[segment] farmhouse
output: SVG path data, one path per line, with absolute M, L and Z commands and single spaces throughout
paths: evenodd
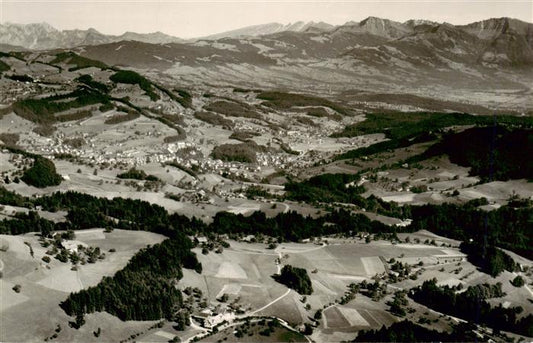
M 78 251 L 78 247 L 81 246 L 87 247 L 88 245 L 85 243 L 80 241 L 70 240 L 66 240 L 62 242 L 63 247 L 68 251 L 71 253 L 77 253 Z
M 232 321 L 235 317 L 236 314 L 224 311 L 225 312 L 217 314 L 212 316 L 212 311 L 208 310 L 192 316 L 192 318 L 199 322 L 199 324 L 205 328 L 211 328 L 225 321 Z

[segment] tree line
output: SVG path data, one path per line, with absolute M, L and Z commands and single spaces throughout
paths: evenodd
M 338 174 L 322 174 L 300 182 L 289 181 L 285 186 L 286 194 L 286 199 L 311 203 L 329 203 L 333 202 L 350 203 L 369 211 L 393 217 L 412 219 L 410 231 L 427 230 L 443 236 L 463 241 L 471 241 L 482 245 L 482 251 L 486 251 L 490 256 L 500 255 L 504 253 L 496 252 L 495 247 L 500 247 L 510 250 L 530 259 L 533 259 L 533 253 L 530 248 L 533 244 L 533 213 L 531 201 L 523 200 L 513 200 L 507 205 L 492 211 L 485 211 L 478 208 L 489 203 L 485 198 L 472 200 L 463 204 L 457 204 L 445 203 L 441 204 L 411 205 L 405 204 L 401 206 L 393 202 L 386 202 L 372 195 L 366 198 L 361 195 L 365 188 L 355 185 L 346 187 L 351 183 L 355 183 L 360 179 L 360 175 Z M 498 259 L 489 259 L 497 263 Z
M 449 133 L 444 135 L 441 141 L 428 148 L 424 153 L 411 159 L 421 160 L 445 154 L 449 156 L 451 162 L 466 167 L 470 167 L 470 174 L 480 176 L 483 182 L 489 182 L 493 180 L 526 179 L 533 180 L 533 161 L 523 156 L 533 156 L 533 129 L 510 128 L 498 125 L 493 126 L 471 128 L 458 133 Z
M 474 342 L 486 341 L 479 338 L 473 331 L 474 327 L 471 325 L 462 323 L 454 326 L 452 333 L 442 332 L 432 329 L 428 329 L 422 326 L 413 323 L 407 320 L 394 323 L 388 327 L 383 326 L 380 330 L 363 330 L 359 332 L 356 338 L 353 342 L 408 342 L 412 343 L 419 342 Z
M 292 265 L 285 265 L 281 270 L 281 274 L 275 276 L 275 280 L 281 283 L 294 290 L 300 294 L 305 295 L 310 295 L 313 291 L 312 284 L 306 269 L 290 266 Z
M 356 214 L 344 209 L 336 209 L 318 218 L 307 217 L 291 211 L 268 218 L 263 212 L 257 211 L 248 216 L 223 212 L 217 213 L 209 225 L 196 218 L 191 219 L 178 214 L 169 214 L 163 207 L 140 200 L 117 198 L 112 199 L 100 198 L 76 192 L 58 192 L 35 199 L 25 198 L 0 188 L 0 203 L 18 206 L 31 204 L 49 211 L 66 210 L 69 228 L 73 230 L 109 226 L 130 230 L 142 230 L 160 233 L 170 237 L 176 229 L 191 234 L 197 233 L 242 234 L 261 234 L 288 241 L 298 241 L 302 239 L 333 234 L 353 235 L 358 232 L 378 233 L 383 232 L 412 232 L 424 229 L 450 238 L 484 244 L 484 251 L 495 252 L 491 247 L 502 247 L 513 251 L 531 259 L 531 251 L 529 247 L 533 245 L 533 237 L 531 224 L 533 213 L 530 202 L 514 202 L 489 212 L 478 209 L 487 200 L 474 200 L 462 205 L 448 204 L 415 206 L 403 205 L 402 212 L 410 214 L 413 221 L 410 226 L 403 228 L 391 227 L 373 220 L 362 214 Z
M 469 287 L 465 292 L 460 293 L 456 293 L 455 289 L 448 286 L 438 286 L 436 279 L 426 281 L 420 286 L 410 291 L 410 297 L 417 302 L 435 310 L 450 315 L 455 316 L 474 323 L 486 325 L 497 330 L 509 331 L 529 337 L 533 337 L 533 313 L 519 319 L 517 316 L 523 312 L 523 308 L 519 306 L 515 307 L 504 308 L 501 304 L 496 307 L 491 306 L 487 299 L 494 297 L 502 296 L 501 288 L 497 286 L 478 285 Z
M 519 265 L 510 256 L 500 249 L 490 245 L 487 245 L 482 242 L 462 242 L 459 249 L 468 256 L 468 260 L 473 264 L 479 267 L 483 271 L 493 277 L 495 277 L 505 270 L 512 272 L 519 270 Z
M 366 198 L 361 195 L 365 190 L 364 186 L 356 184 L 361 178 L 361 173 L 353 174 L 330 174 L 328 173 L 315 176 L 303 181 L 297 182 L 293 180 L 289 180 L 285 185 L 285 199 L 310 203 L 349 203 L 368 210 L 374 212 L 385 215 L 404 219 L 410 217 L 410 206 L 400 206 L 394 202 L 386 202 L 373 195 Z
M 67 211 L 67 222 L 54 224 L 54 228 L 65 230 L 77 230 L 98 227 L 110 227 L 128 230 L 141 230 L 159 233 L 171 238 L 178 232 L 189 234 L 231 234 L 252 235 L 261 234 L 276 238 L 282 241 L 299 241 L 307 238 L 335 234 L 353 235 L 358 232 L 368 232 L 375 233 L 395 231 L 395 228 L 370 219 L 362 214 L 354 214 L 350 211 L 342 209 L 335 210 L 319 218 L 304 216 L 293 211 L 279 214 L 271 218 L 267 217 L 264 212 L 257 211 L 248 216 L 226 212 L 218 212 L 209 225 L 198 219 L 176 214 L 169 214 L 163 207 L 140 200 L 119 198 L 107 199 L 71 191 L 54 193 L 34 199 L 21 196 L 0 187 L 0 203 L 11 205 L 33 207 L 40 206 L 43 210 L 54 212 L 61 210 Z M 33 226 L 19 225 L 16 221 L 20 219 L 2 221 L 4 233 L 18 233 L 36 231 Z M 11 231 L 15 227 L 22 228 Z
M 465 113 L 414 112 L 407 113 L 368 113 L 364 121 L 347 126 L 340 132 L 332 134 L 332 137 L 351 137 L 375 133 L 384 133 L 389 140 L 385 142 L 376 143 L 368 147 L 358 148 L 341 154 L 336 157 L 337 160 L 356 158 L 399 148 L 406 147 L 419 143 L 438 139 L 437 133 L 443 133 L 446 127 L 471 125 L 486 126 L 503 125 L 511 127 L 516 126 L 529 128 L 533 127 L 533 120 L 529 117 L 521 117 L 508 115 L 488 116 L 476 116 Z M 459 153 L 470 150 L 470 144 L 460 146 Z M 490 139 L 484 143 L 489 146 Z
M 335 234 L 340 234 L 350 236 L 360 232 L 369 232 L 374 233 L 395 231 L 395 228 L 387 226 L 379 222 L 371 220 L 363 214 L 354 214 L 350 211 L 342 209 L 337 209 L 321 217 L 315 218 L 308 216 L 304 216 L 293 211 L 278 214 L 274 217 L 268 218 L 264 212 L 257 211 L 248 216 L 226 212 L 220 212 L 215 215 L 211 224 L 203 228 L 206 233 L 253 235 L 261 234 L 276 238 L 280 241 L 291 241 L 295 242 L 312 237 L 317 237 Z
M 485 211 L 478 208 L 488 203 L 486 199 L 476 199 L 461 205 L 447 203 L 436 205 L 409 206 L 412 220 L 412 229 L 416 231 L 425 229 L 443 236 L 467 242 L 472 241 L 483 246 L 487 249 L 491 247 L 501 247 L 517 253 L 529 259 L 533 258 L 533 253 L 530 248 L 533 244 L 533 211 L 531 203 L 527 201 L 520 202 L 516 201 L 492 211 Z

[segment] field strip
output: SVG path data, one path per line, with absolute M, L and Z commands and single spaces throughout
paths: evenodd
M 415 194 L 407 193 L 409 194 L 400 194 L 396 195 L 384 196 L 382 198 L 383 201 L 388 202 L 394 201 L 398 203 L 402 203 L 409 202 L 413 201 L 415 197 Z
M 155 331 L 155 335 L 171 340 L 177 335 L 175 335 L 166 331 L 160 330 L 156 332 Z
M 324 328 L 327 329 L 328 327 L 327 316 L 325 314 L 325 310 L 328 310 L 326 309 L 328 308 L 324 309 L 322 313 L 323 313 L 322 318 Z
M 465 258 L 467 256 L 466 254 L 458 253 L 454 255 L 449 254 L 441 255 L 432 255 L 432 257 L 439 258 Z
M 251 263 L 251 266 L 250 266 L 254 273 L 256 278 L 259 279 L 261 278 L 261 274 L 258 267 L 257 266 L 255 262 Z
M 444 254 L 449 255 L 455 255 L 460 254 L 460 252 L 456 250 L 448 249 L 441 249 Z
M 339 274 L 329 273 L 328 275 L 337 279 L 344 280 L 349 280 L 362 281 L 367 280 L 370 278 L 363 276 L 347 275 L 343 274 Z
M 346 320 L 349 322 L 352 327 L 355 326 L 370 326 L 370 325 L 361 315 L 356 309 L 343 307 L 337 307 Z
M 450 265 L 455 265 L 457 264 L 457 260 L 452 260 L 452 262 L 443 262 L 438 264 L 432 265 L 424 265 L 424 268 L 427 269 L 434 269 L 438 268 L 439 269 L 445 266 Z
M 320 281 L 316 280 L 312 280 L 312 284 L 314 287 L 314 289 L 318 291 L 319 290 L 323 292 L 324 293 L 331 295 L 335 295 L 338 294 L 330 289 Z
M 362 263 L 367 275 L 374 275 L 376 274 L 385 272 L 385 269 L 381 260 L 378 256 L 372 256 L 370 257 L 361 257 L 360 259 Z
M 526 283 L 525 285 L 524 285 L 527 291 L 533 296 L 533 292 Z
M 337 305 L 330 307 L 326 313 L 324 313 L 324 317 L 329 317 L 328 328 L 338 329 L 343 328 L 349 328 L 353 326 L 350 322 L 341 311 L 341 308 Z
M 276 254 L 265 252 L 250 250 L 242 248 L 238 249 L 234 248 L 233 247 L 230 251 L 237 253 L 246 254 L 251 254 L 267 256 L 278 256 L 278 254 Z
M 104 233 L 104 229 L 89 229 L 87 230 L 80 230 L 76 231 L 76 237 L 82 239 L 105 239 L 106 237 Z
M 449 249 L 442 249 L 442 247 L 435 246 L 431 245 L 423 244 L 401 243 L 396 244 L 397 247 L 409 249 L 437 249 L 447 253 L 444 251 Z
M 260 206 L 258 205 L 247 205 L 249 206 L 243 205 L 239 205 L 237 206 L 230 206 L 229 205 L 227 213 L 228 212 L 235 214 L 243 214 L 243 215 L 251 211 L 256 211 L 260 210 Z
M 35 284 L 54 290 L 69 293 L 79 291 L 84 288 L 79 276 L 79 271 L 72 272 L 69 266 L 58 266 L 53 269 L 53 272 L 46 274 L 44 278 L 35 283 Z
M 205 275 L 202 275 L 203 279 L 204 279 L 203 281 L 206 287 L 207 293 L 209 294 L 213 294 L 214 290 L 212 289 L 211 288 L 207 278 L 209 278 Z
M 80 287 L 80 289 L 84 289 L 84 287 L 80 277 L 80 272 L 77 268 L 76 271 L 76 277 Z
M 284 253 L 297 253 L 295 254 L 305 253 L 321 249 L 327 246 L 324 242 L 321 246 L 303 250 L 296 250 L 286 249 L 286 248 L 281 251 Z
M 219 292 L 216 297 L 216 298 L 220 298 L 221 296 L 225 294 L 232 295 L 238 295 L 242 287 L 242 285 L 233 283 L 234 284 L 225 284 L 221 290 Z
M 105 230 L 102 228 L 92 228 L 94 229 L 90 229 L 76 230 L 75 233 L 76 235 L 81 234 L 83 235 L 84 234 L 99 232 L 103 232 Z
M 238 264 L 236 263 L 226 262 L 222 262 L 215 276 L 215 277 L 219 278 L 242 279 L 246 279 L 248 278 L 247 274 L 243 268 Z
M 533 296 L 533 291 L 531 290 L 527 284 L 524 285 L 526 290 L 530 293 L 531 296 Z
M 0 303 L 0 312 L 2 312 L 13 306 L 20 304 L 30 299 L 29 297 L 23 294 L 13 292 L 12 289 L 16 284 L 0 279 L 0 293 L 2 296 Z M 9 297 L 5 295 L 10 294 Z
M 291 289 L 288 289 L 285 293 L 272 301 L 264 306 L 250 313 L 250 315 L 252 315 L 265 309 L 286 296 L 291 292 Z
M 338 305 L 336 304 L 332 304 L 334 305 L 330 305 L 322 310 L 322 315 L 323 325 L 325 329 L 329 328 L 327 318 L 327 313 L 325 313 L 329 310 L 330 311 L 336 307 Z
M 379 324 L 383 324 L 375 318 L 370 311 L 366 310 L 364 310 L 372 319 L 373 320 L 377 323 L 380 328 L 382 326 Z
M 385 256 L 379 256 L 380 261 L 381 261 L 386 273 L 389 274 L 390 270 L 390 269 L 386 260 L 384 257 Z

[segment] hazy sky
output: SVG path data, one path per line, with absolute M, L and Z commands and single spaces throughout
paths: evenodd
M 350 20 L 359 21 L 369 16 L 375 16 L 400 21 L 411 19 L 425 19 L 456 24 L 462 24 L 494 17 L 510 17 L 533 22 L 533 0 L 526 1 L 464 0 L 433 1 L 427 0 L 395 1 L 364 1 L 358 0 L 336 1 L 184 1 L 169 0 L 163 1 L 151 1 L 61 0 L 57 1 L 35 0 L 0 0 L 0 22 L 27 23 L 46 22 L 59 29 L 86 29 L 92 27 L 103 33 L 110 34 L 120 34 L 126 31 L 145 32 L 159 31 L 185 38 L 196 37 L 229 30 L 245 26 L 273 22 L 288 23 L 298 21 L 323 21 L 333 24 L 342 24 Z

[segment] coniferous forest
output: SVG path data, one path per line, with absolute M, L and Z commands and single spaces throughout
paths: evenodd
M 181 267 L 188 268 L 201 272 L 201 266 L 191 251 L 192 243 L 186 236 L 180 233 L 173 238 L 142 250 L 135 255 L 126 266 L 112 277 L 106 277 L 96 286 L 72 294 L 60 305 L 68 315 L 77 316 L 98 311 L 105 311 L 123 320 L 158 320 L 162 318 L 171 319 L 180 308 L 182 304 L 181 292 L 175 287 L 175 282 L 182 277 Z
M 531 337 L 533 336 L 533 313 L 519 319 L 518 315 L 524 311 L 521 306 L 504 308 L 501 304 L 496 307 L 492 307 L 486 300 L 493 297 L 501 296 L 501 291 L 485 286 L 479 286 L 470 287 L 464 292 L 456 294 L 455 290 L 447 286 L 438 286 L 437 281 L 435 279 L 426 281 L 420 286 L 415 289 L 411 296 L 414 300 L 437 311 L 464 319 L 477 324 L 482 324 L 499 330 L 512 332 Z M 488 291 L 482 292 L 483 288 L 488 289 Z
M 421 342 L 476 342 L 480 341 L 478 336 L 472 333 L 473 325 L 461 324 L 455 326 L 452 333 L 440 332 L 436 330 L 431 330 L 406 320 L 392 324 L 390 327 L 383 327 L 378 330 L 364 330 L 358 333 L 357 338 L 352 342 L 404 342 L 408 343 Z

